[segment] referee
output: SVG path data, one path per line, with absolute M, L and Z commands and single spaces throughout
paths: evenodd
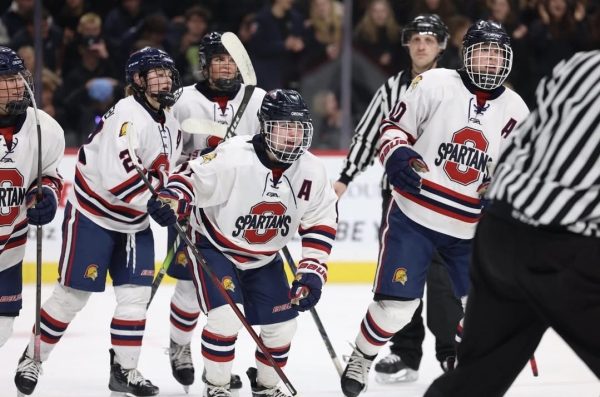
M 445 47 L 448 37 L 447 27 L 436 14 L 426 14 L 417 16 L 403 29 L 402 42 L 407 49 L 411 60 L 411 68 L 392 77 L 378 89 L 357 126 L 349 152 L 339 179 L 334 184 L 334 188 L 339 198 L 343 195 L 352 179 L 372 163 L 376 153 L 376 145 L 379 138 L 379 127 L 381 120 L 385 118 L 399 99 L 409 87 L 413 77 L 437 66 L 437 62 Z M 452 368 L 455 360 L 455 346 L 454 339 L 457 325 L 462 315 L 462 305 L 454 295 L 449 277 L 440 257 L 437 255 L 429 269 L 427 281 L 427 324 L 436 338 L 436 357 L 444 370 Z M 375 365 L 376 380 L 381 383 L 410 382 L 417 380 L 419 367 L 422 356 L 422 344 L 425 334 L 422 316 L 423 304 L 421 303 L 409 324 L 391 338 L 391 353 Z M 385 225 L 385 215 L 392 198 L 390 185 L 385 174 L 382 180 L 382 209 L 381 230 Z M 415 34 L 427 36 L 438 42 L 436 46 L 427 47 L 422 44 L 410 44 L 410 38 Z
M 431 385 L 425 396 L 491 397 L 504 395 L 535 350 L 548 327 L 552 327 L 600 379 L 600 50 L 576 53 L 570 60 L 561 62 L 549 77 L 541 82 L 536 92 L 537 108 L 516 134 L 501 157 L 488 196 L 493 202 L 480 222 L 476 234 L 471 272 L 472 286 L 466 310 L 463 339 L 458 350 L 458 365 L 455 371 L 443 375 Z

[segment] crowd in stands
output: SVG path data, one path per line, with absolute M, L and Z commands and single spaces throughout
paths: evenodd
M 43 62 L 41 107 L 59 121 L 65 130 L 68 146 L 79 146 L 94 128 L 102 114 L 122 97 L 124 85 L 124 63 L 131 52 L 146 46 L 163 48 L 174 58 L 185 84 L 192 84 L 200 78 L 198 71 L 198 44 L 205 33 L 214 30 L 235 32 L 246 45 L 256 70 L 259 86 L 267 90 L 280 87 L 299 89 L 311 105 L 315 119 L 315 147 L 338 149 L 341 119 L 339 94 L 344 12 L 344 1 L 332 0 L 45 0 L 42 15 Z M 376 88 L 388 77 L 407 66 L 408 58 L 400 43 L 400 33 L 403 25 L 420 13 L 437 13 L 448 26 L 451 36 L 448 47 L 439 63 L 442 67 L 457 68 L 461 66 L 461 40 L 468 26 L 478 18 L 490 19 L 502 23 L 511 37 L 515 55 L 513 69 L 508 82 L 530 105 L 534 103 L 534 92 L 538 81 L 562 59 L 568 58 L 575 52 L 600 46 L 600 0 L 353 0 L 352 114 L 359 118 Z M 33 16 L 34 0 L 0 1 L 0 44 L 13 48 L 25 61 L 29 70 L 34 71 L 34 31 Z

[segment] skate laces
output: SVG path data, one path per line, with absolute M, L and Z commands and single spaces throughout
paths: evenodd
M 150 385 L 150 382 L 146 379 L 143 376 L 137 369 L 130 369 L 128 370 L 123 370 L 126 372 L 127 376 L 127 384 L 138 385 Z
M 25 357 L 25 359 L 18 363 L 17 372 L 21 377 L 37 382 L 39 376 L 42 372 L 41 364 L 32 359 Z
M 353 351 L 350 356 L 344 355 L 343 357 L 344 361 L 348 363 L 345 375 L 346 378 L 352 379 L 358 382 L 362 385 L 364 385 L 364 391 L 366 391 L 368 383 L 368 376 L 371 365 L 373 361 L 362 356 L 362 354 L 358 351 L 356 347 L 351 345 L 353 347 Z
M 263 389 L 261 390 L 253 390 L 252 392 L 254 396 L 258 396 L 279 397 L 289 397 L 288 395 L 281 391 L 279 387 L 275 386 L 271 388 L 268 388 L 264 386 L 260 386 L 258 387 Z
M 191 353 L 191 347 L 189 343 L 185 345 L 181 345 L 174 343 L 168 350 L 170 358 L 174 365 L 178 369 L 189 368 L 193 368 L 193 363 Z
M 207 383 L 207 396 L 210 397 L 231 397 L 232 395 L 227 386 L 220 386 L 208 385 Z

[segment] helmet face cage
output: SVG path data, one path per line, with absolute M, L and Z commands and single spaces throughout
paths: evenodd
M 31 97 L 25 85 L 25 81 L 33 92 L 33 86 L 32 75 L 25 67 L 23 60 L 10 48 L 0 46 L 0 108 L 8 115 L 18 115 L 24 113 L 31 104 Z
M 305 153 L 311 145 L 313 133 L 313 126 L 311 121 L 275 120 L 262 120 L 262 128 L 266 144 L 273 155 L 282 163 L 292 163 Z
M 449 37 L 448 28 L 438 16 L 434 14 L 427 14 L 425 15 L 419 15 L 402 30 L 401 42 L 403 46 L 408 46 L 412 37 L 414 34 L 425 35 L 431 35 L 435 36 L 439 44 L 441 50 L 446 49 L 448 37 Z
M 486 90 L 492 90 L 502 85 L 508 76 L 512 68 L 513 52 L 509 45 L 496 42 L 480 42 L 471 45 L 463 49 L 463 57 L 465 69 L 470 79 L 476 87 Z
M 220 32 L 212 32 L 204 36 L 200 44 L 199 52 L 200 68 L 205 79 L 208 80 L 210 79 L 216 88 L 221 91 L 230 92 L 236 90 L 241 82 L 241 77 L 238 71 L 233 78 L 229 79 L 223 78 L 215 79 L 211 79 L 210 70 L 211 61 L 215 56 L 224 54 L 229 55 L 222 43 L 221 39 L 222 35 Z

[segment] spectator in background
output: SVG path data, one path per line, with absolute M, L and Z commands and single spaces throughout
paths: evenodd
M 115 56 L 121 57 L 115 60 L 121 71 L 129 54 L 124 57 L 120 55 L 128 51 L 122 51 L 121 43 L 125 34 L 129 30 L 139 24 L 147 13 L 142 7 L 142 0 L 121 0 L 119 6 L 114 8 L 105 15 L 104 22 L 103 32 L 108 45 L 109 52 Z
M 123 85 L 113 78 L 94 78 L 87 81 L 85 85 L 70 93 L 64 102 L 66 108 L 70 110 L 71 116 L 65 119 L 62 125 L 65 130 L 65 136 L 68 146 L 80 146 L 84 141 L 90 131 L 94 131 L 96 126 L 102 117 L 122 96 L 120 93 L 124 91 Z
M 65 39 L 72 39 L 76 33 L 79 22 L 82 15 L 89 11 L 89 8 L 85 0 L 66 0 L 60 9 L 56 14 L 53 14 L 55 23 L 62 28 Z
M 299 75 L 298 61 L 305 47 L 304 38 L 305 34 L 302 15 L 293 9 L 293 0 L 270 0 L 270 6 L 265 7 L 257 13 L 255 21 L 255 31 L 248 43 L 248 47 L 258 79 L 258 85 L 267 91 L 278 88 L 291 88 L 296 86 Z
M 70 72 L 80 61 L 80 46 L 88 47 L 92 50 L 97 52 L 101 59 L 107 59 L 109 56 L 108 48 L 102 34 L 102 19 L 97 13 L 86 13 L 80 17 L 74 34 L 71 40 L 63 40 L 68 43 L 65 44 L 63 60 L 63 66 L 62 70 L 63 76 L 67 76 Z
M 388 0 L 372 0 L 369 4 L 365 14 L 358 24 L 355 30 L 354 43 L 354 47 L 362 53 L 389 76 L 397 72 L 400 68 L 398 55 L 401 51 L 400 38 L 400 27 L 397 23 Z
M 462 53 L 463 39 L 469 27 L 471 26 L 472 22 L 467 16 L 457 15 L 450 18 L 448 22 L 448 26 L 450 37 L 446 48 L 439 62 L 442 67 L 453 69 L 459 69 L 463 66 Z
M 134 50 L 134 43 L 137 41 L 144 41 L 147 46 L 164 50 L 178 63 L 179 63 L 175 56 L 178 53 L 173 53 L 167 39 L 167 34 L 169 27 L 169 21 L 164 14 L 157 12 L 145 16 L 139 24 L 128 31 L 121 40 L 121 59 L 127 59 Z
M 177 66 L 179 71 L 184 85 L 188 85 L 195 81 L 200 79 L 200 71 L 198 54 L 201 40 L 207 34 L 211 18 L 211 14 L 208 10 L 201 6 L 196 5 L 189 8 L 185 11 L 184 18 L 184 23 L 181 27 L 180 32 L 175 32 L 171 39 L 172 41 L 171 48 L 177 48 L 179 54 L 172 54 L 182 61 Z
M 533 103 L 535 87 L 542 77 L 550 73 L 556 64 L 562 60 L 570 57 L 576 52 L 584 49 L 590 33 L 585 23 L 585 8 L 579 0 L 571 3 L 566 0 L 541 0 L 538 5 L 539 18 L 531 24 L 528 31 L 527 44 L 527 49 L 530 55 L 530 62 L 528 78 L 526 80 L 527 86 L 520 87 L 528 103 Z
M 337 59 L 340 54 L 342 32 L 343 12 L 343 5 L 335 0 L 310 0 L 309 17 L 305 22 L 305 26 L 307 30 L 307 42 L 306 49 L 303 59 L 303 69 L 306 71 L 318 66 L 322 63 Z
M 14 0 L 11 4 L 10 8 L 2 15 L 2 21 L 8 33 L 8 37 L 12 37 L 20 30 L 26 26 L 27 18 L 33 14 L 34 6 L 34 0 Z
M 413 15 L 428 14 L 437 14 L 441 18 L 443 22 L 447 24 L 449 20 L 452 16 L 456 15 L 456 9 L 452 1 L 453 0 L 417 0 L 413 11 Z
M 62 46 L 62 30 L 52 23 L 52 19 L 47 10 L 43 9 L 42 14 L 41 32 L 43 43 L 43 57 L 44 65 L 51 70 L 60 74 L 61 66 L 61 59 L 60 54 Z M 10 48 L 16 50 L 24 46 L 34 46 L 34 15 L 31 13 L 26 16 L 25 27 L 21 28 L 14 36 L 11 35 Z
M 312 147 L 318 149 L 335 149 L 339 148 L 339 142 L 341 131 L 342 117 L 342 113 L 336 93 L 330 90 L 319 91 L 314 97 L 312 109 L 314 109 L 315 134 L 313 139 Z

